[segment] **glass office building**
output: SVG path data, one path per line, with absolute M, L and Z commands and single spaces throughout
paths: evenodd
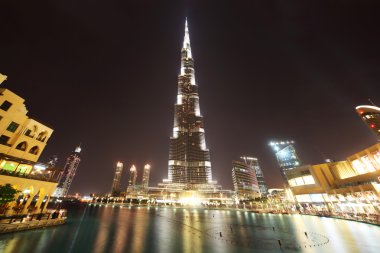
M 295 142 L 293 141 L 273 141 L 269 144 L 272 148 L 273 152 L 274 152 L 280 167 L 281 174 L 285 183 L 287 184 L 288 182 L 286 175 L 286 171 L 292 170 L 294 168 L 298 166 L 300 166 L 301 163 L 297 154 L 294 146 Z

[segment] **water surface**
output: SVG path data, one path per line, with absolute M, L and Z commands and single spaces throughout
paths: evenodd
M 191 252 L 280 252 L 380 252 L 380 227 L 358 222 L 337 219 L 298 215 L 259 214 L 244 211 L 226 210 L 209 210 L 193 208 L 120 207 L 114 207 L 110 206 L 83 206 L 70 212 L 70 217 L 65 225 L 51 228 L 13 233 L 0 236 L 0 252 L 10 253 L 53 252 L 57 253 L 62 252 L 98 253 L 113 252 L 160 252 L 164 253 Z

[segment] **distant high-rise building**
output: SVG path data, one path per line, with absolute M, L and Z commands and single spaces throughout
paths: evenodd
M 128 186 L 126 192 L 128 194 L 134 193 L 137 189 L 136 185 L 137 175 L 137 170 L 135 166 L 136 165 L 132 165 L 130 169 L 130 173 L 129 177 Z
M 260 197 L 260 191 L 256 176 L 256 173 L 254 168 L 248 164 L 242 161 L 232 161 L 232 177 L 235 191 L 239 199 L 250 199 Z
M 377 137 L 379 141 L 380 139 L 380 108 L 376 106 L 366 105 L 356 106 L 356 110 L 359 115 L 363 121 L 373 132 Z
M 168 178 L 164 182 L 175 185 L 182 185 L 184 189 L 197 189 L 209 187 L 217 183 L 212 181 L 212 176 L 210 156 L 209 150 L 206 146 L 204 125 L 202 116 L 200 110 L 198 90 L 198 86 L 195 81 L 194 68 L 194 62 L 192 56 L 190 45 L 189 30 L 186 20 L 185 27 L 185 34 L 183 43 L 183 47 L 181 51 L 181 69 L 178 78 L 178 85 L 177 102 L 175 106 L 173 134 L 170 139 L 168 169 Z
M 121 178 L 123 167 L 123 163 L 119 162 L 117 162 L 115 170 L 115 174 L 114 177 L 111 191 L 111 195 L 114 197 L 119 197 L 121 192 Z
M 130 169 L 130 178 L 128 182 L 128 186 L 131 187 L 135 187 L 136 183 L 137 175 L 137 170 L 135 166 L 136 165 L 132 165 L 132 167 Z
M 55 155 L 49 159 L 47 163 L 49 166 L 49 167 L 54 168 L 56 165 L 58 161 L 58 159 L 57 155 Z
M 280 166 L 281 174 L 286 185 L 288 184 L 288 181 L 285 172 L 294 168 L 298 166 L 300 166 L 301 163 L 296 152 L 294 145 L 295 141 L 274 141 L 269 144 L 272 148 L 276 156 L 279 166 Z
M 142 187 L 145 192 L 148 188 L 149 184 L 149 179 L 151 166 L 148 164 L 147 163 L 144 167 L 142 181 Z
M 260 191 L 260 192 L 262 195 L 266 195 L 268 192 L 267 184 L 266 184 L 263 173 L 259 165 L 258 159 L 253 157 L 244 156 L 240 158 L 247 164 L 252 167 L 255 171 L 258 184 Z
M 52 195 L 58 197 L 62 197 L 67 196 L 69 190 L 77 169 L 81 160 L 80 154 L 81 150 L 81 146 L 78 146 L 72 154 L 67 158 L 66 163 L 64 167 L 62 176 L 59 181 L 58 185 L 54 194 Z

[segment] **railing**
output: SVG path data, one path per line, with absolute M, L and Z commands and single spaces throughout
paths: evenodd
M 24 178 L 36 180 L 52 182 L 58 182 L 57 179 L 53 178 L 53 177 L 50 173 L 48 174 L 23 174 L 11 172 L 4 170 L 0 170 L 0 175 L 3 175 L 15 177 Z

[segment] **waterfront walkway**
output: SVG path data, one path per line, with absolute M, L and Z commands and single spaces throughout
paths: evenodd
M 31 220 L 31 219 L 24 218 L 26 219 L 2 219 L 0 222 L 0 234 L 15 232 L 19 231 L 28 230 L 53 226 L 61 225 L 65 223 L 66 221 L 66 217 L 57 217 L 59 218 L 51 219 L 46 219 L 48 218 L 38 220 L 38 219 Z

